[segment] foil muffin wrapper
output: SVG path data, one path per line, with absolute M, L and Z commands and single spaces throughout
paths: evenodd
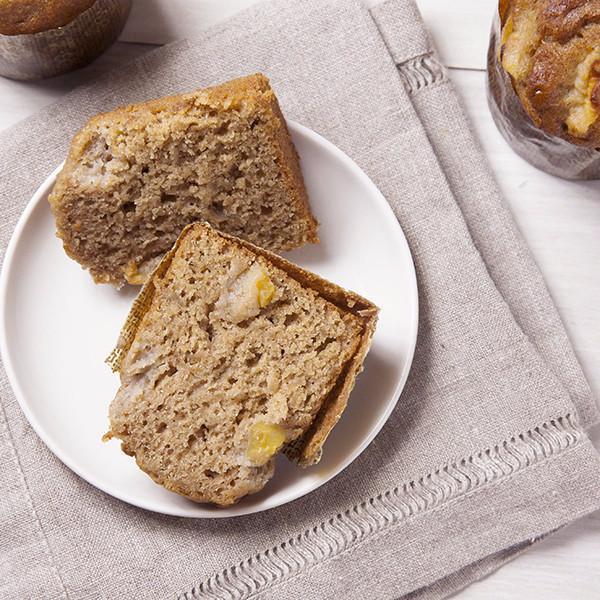
M 487 59 L 487 89 L 488 103 L 494 122 L 505 139 L 515 152 L 535 167 L 553 175 L 572 180 L 583 180 L 600 179 L 600 149 L 596 149 L 579 146 L 546 132 L 538 127 L 526 112 L 514 88 L 510 77 L 500 63 L 501 25 L 500 15 L 496 14 L 492 27 Z
M 0 34 L 0 75 L 16 80 L 34 80 L 58 75 L 86 65 L 103 52 L 115 41 L 125 25 L 131 6 L 132 0 L 97 0 L 94 4 L 65 26 L 32 34 L 4 35 Z

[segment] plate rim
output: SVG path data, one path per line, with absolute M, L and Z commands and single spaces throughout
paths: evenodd
M 267 511 L 283 506 L 315 491 L 341 473 L 363 453 L 377 436 L 395 409 L 411 372 L 417 342 L 419 325 L 419 308 L 418 285 L 413 255 L 401 225 L 384 195 L 373 181 L 351 157 L 329 140 L 311 129 L 293 120 L 286 119 L 287 126 L 292 132 L 308 138 L 332 154 L 357 175 L 367 187 L 372 189 L 383 210 L 387 212 L 400 234 L 400 243 L 404 246 L 410 261 L 410 289 L 403 292 L 411 296 L 412 313 L 411 318 L 412 334 L 404 368 L 393 392 L 393 398 L 360 445 L 347 455 L 337 468 L 317 481 L 310 488 L 269 507 L 251 506 L 246 510 L 237 511 L 232 514 L 226 512 L 241 505 L 233 505 L 205 515 L 184 513 L 175 507 L 170 511 L 151 506 L 142 498 L 132 497 L 118 490 L 110 489 L 97 479 L 94 473 L 85 472 L 72 462 L 69 454 L 59 449 L 30 409 L 26 396 L 21 388 L 9 348 L 7 330 L 8 284 L 14 263 L 15 253 L 20 239 L 32 213 L 49 190 L 63 166 L 64 161 L 46 177 L 33 194 L 19 218 L 7 246 L 0 272 L 0 354 L 7 377 L 16 399 L 30 426 L 52 454 L 74 473 L 88 483 L 110 496 L 128 504 L 157 514 L 194 519 L 210 519 L 233 518 Z

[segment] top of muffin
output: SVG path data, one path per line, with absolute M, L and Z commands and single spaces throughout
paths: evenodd
M 511 77 L 515 89 L 525 109 L 537 126 L 552 134 L 563 138 L 573 143 L 590 147 L 600 147 L 600 0 L 500 0 L 500 12 L 502 31 L 500 58 L 503 68 Z
M 0 34 L 8 35 L 32 34 L 64 26 L 70 22 L 94 4 L 95 0 L 0 0 Z

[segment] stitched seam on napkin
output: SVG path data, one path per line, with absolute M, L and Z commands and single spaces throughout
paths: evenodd
M 526 468 L 539 466 L 548 459 L 573 448 L 584 438 L 573 416 L 569 414 L 563 417 L 552 419 L 533 429 L 513 437 L 495 446 L 443 467 L 426 476 L 375 496 L 279 545 L 271 548 L 213 576 L 178 597 L 187 600 L 213 598 L 237 600 L 248 599 L 265 590 L 273 587 L 342 554 L 368 540 L 373 540 L 410 518 L 464 501 L 485 486 L 502 482 Z
M 48 559 L 49 566 L 55 577 L 61 589 L 64 597 L 68 598 L 67 590 L 57 565 L 52 554 L 49 542 L 42 525 L 41 520 L 34 505 L 31 493 L 28 486 L 14 442 L 13 436 L 9 426 L 4 404 L 0 401 L 1 417 L 0 421 L 3 430 L 4 430 L 10 451 L 22 484 L 26 501 L 37 527 L 38 534 L 41 540 L 43 549 Z
M 357 541 L 337 554 L 326 557 L 322 560 L 308 566 L 304 569 L 296 571 L 287 578 L 274 581 L 268 588 L 270 591 L 283 584 L 287 584 L 298 578 L 308 574 L 330 562 L 338 560 L 355 551 L 367 543 L 372 543 L 395 531 L 395 529 L 426 515 L 430 516 L 450 508 L 454 508 L 500 485 L 506 483 L 524 471 L 518 470 L 503 478 L 494 481 L 482 487 L 471 490 L 464 495 L 422 512 L 416 513 L 404 519 L 399 520 L 389 526 L 375 532 Z M 530 465 L 530 473 L 545 466 L 548 460 L 558 455 L 554 454 L 541 460 L 540 462 Z M 425 578 L 412 577 L 411 582 L 418 589 L 425 585 L 429 578 L 426 574 Z M 559 453 L 562 458 L 579 448 L 576 444 Z M 243 598 L 243 600 L 252 600 L 265 590 L 261 589 Z M 576 513 L 573 520 L 590 513 L 586 508 Z M 543 534 L 537 538 L 530 539 L 532 544 L 539 539 L 543 538 L 547 534 Z
M 403 84 L 409 94 L 415 94 L 420 90 L 430 86 L 448 82 L 447 70 L 440 62 L 435 55 L 433 51 L 427 53 L 410 59 L 402 63 L 396 65 L 399 74 Z

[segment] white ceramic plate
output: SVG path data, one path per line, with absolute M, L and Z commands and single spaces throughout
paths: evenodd
M 105 444 L 100 439 L 108 428 L 107 410 L 120 381 L 103 362 L 112 348 L 137 289 L 114 290 L 109 286 L 95 285 L 88 274 L 66 256 L 55 234 L 55 226 L 46 200 L 57 173 L 53 173 L 36 192 L 19 221 L 7 252 L 0 281 L 0 343 L 5 367 L 18 400 L 31 425 L 50 449 L 70 468 L 93 485 L 128 503 L 166 514 L 189 517 L 225 517 L 261 511 L 284 504 L 318 488 L 350 464 L 370 443 L 392 412 L 408 375 L 416 341 L 418 320 L 416 279 L 410 251 L 398 222 L 378 189 L 350 158 L 320 136 L 298 124 L 289 125 L 299 155 L 313 210 L 320 223 L 320 244 L 289 253 L 287 258 L 374 301 L 382 310 L 371 350 L 345 412 L 326 444 L 320 464 L 304 470 L 279 457 L 275 475 L 262 492 L 246 498 L 232 508 L 220 509 L 194 503 L 160 487 L 136 467 L 134 460 L 121 452 L 117 440 Z

